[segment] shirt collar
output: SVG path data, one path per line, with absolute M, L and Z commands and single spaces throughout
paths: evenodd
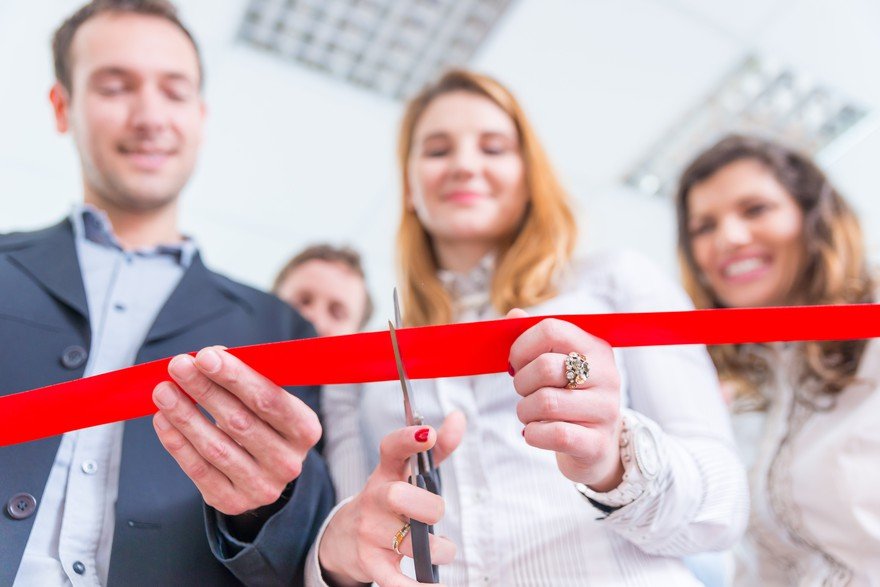
M 80 204 L 75 206 L 70 216 L 75 239 L 79 241 L 88 241 L 106 248 L 111 248 L 121 251 L 125 250 L 114 233 L 111 222 L 105 212 L 89 204 Z M 185 235 L 182 242 L 178 243 L 134 250 L 129 252 L 139 256 L 154 256 L 167 255 L 173 257 L 181 267 L 188 268 L 192 262 L 197 250 L 194 240 Z
M 460 316 L 469 311 L 475 311 L 480 313 L 490 305 L 490 298 L 491 284 L 495 268 L 496 254 L 492 252 L 484 256 L 477 265 L 466 273 L 458 273 L 442 269 L 438 271 L 437 276 L 452 298 L 455 312 Z

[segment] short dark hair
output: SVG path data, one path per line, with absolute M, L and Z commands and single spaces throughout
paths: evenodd
M 371 318 L 374 308 L 373 302 L 366 284 L 366 278 L 359 253 L 350 247 L 337 247 L 327 244 L 316 244 L 306 248 L 289 260 L 279 272 L 274 281 L 272 292 L 277 293 L 281 285 L 291 272 L 298 267 L 308 262 L 315 260 L 344 265 L 365 281 L 365 303 L 364 312 L 359 327 L 363 328 Z
M 203 86 L 203 67 L 200 51 L 194 37 L 179 18 L 176 7 L 167 0 L 92 0 L 66 19 L 53 34 L 52 45 L 55 75 L 58 82 L 70 93 L 72 89 L 71 62 L 70 49 L 76 33 L 83 24 L 93 17 L 106 13 L 136 14 L 159 17 L 173 24 L 186 35 L 195 49 L 199 71 L 199 87 Z

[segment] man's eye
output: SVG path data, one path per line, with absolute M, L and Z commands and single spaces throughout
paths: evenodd
M 126 88 L 123 84 L 109 84 L 107 85 L 103 85 L 98 87 L 98 92 L 102 95 L 109 96 L 116 95 L 120 94 L 124 92 Z

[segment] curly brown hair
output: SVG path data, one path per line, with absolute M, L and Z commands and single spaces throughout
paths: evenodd
M 725 307 L 708 285 L 695 261 L 688 225 L 689 218 L 688 195 L 694 186 L 706 180 L 727 165 L 742 160 L 755 160 L 764 165 L 795 200 L 804 216 L 802 237 L 806 258 L 803 270 L 793 288 L 806 303 L 811 305 L 865 303 L 873 301 L 875 282 L 867 263 L 861 228 L 856 214 L 821 170 L 809 157 L 778 143 L 752 136 L 730 135 L 698 155 L 682 174 L 676 196 L 679 260 L 685 287 L 699 309 Z M 804 367 L 802 375 L 804 381 L 817 382 L 822 392 L 835 394 L 852 382 L 866 344 L 864 340 L 812 341 L 803 344 Z M 755 350 L 756 345 L 726 345 L 710 347 L 710 352 L 722 379 L 732 383 L 739 397 L 758 397 L 757 390 L 770 379 L 772 370 Z

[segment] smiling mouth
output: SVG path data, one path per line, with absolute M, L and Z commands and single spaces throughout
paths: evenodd
M 172 149 L 158 149 L 152 148 L 148 149 L 140 148 L 133 148 L 126 146 L 120 146 L 118 150 L 125 157 L 138 168 L 147 171 L 155 171 L 162 167 L 166 161 L 176 154 L 176 150 Z
M 450 192 L 444 196 L 444 200 L 459 203 L 468 203 L 481 199 L 485 196 L 479 192 L 463 191 Z
M 738 278 L 751 275 L 769 265 L 768 261 L 764 259 L 756 257 L 735 261 L 728 264 L 722 269 L 722 276 L 726 278 Z

